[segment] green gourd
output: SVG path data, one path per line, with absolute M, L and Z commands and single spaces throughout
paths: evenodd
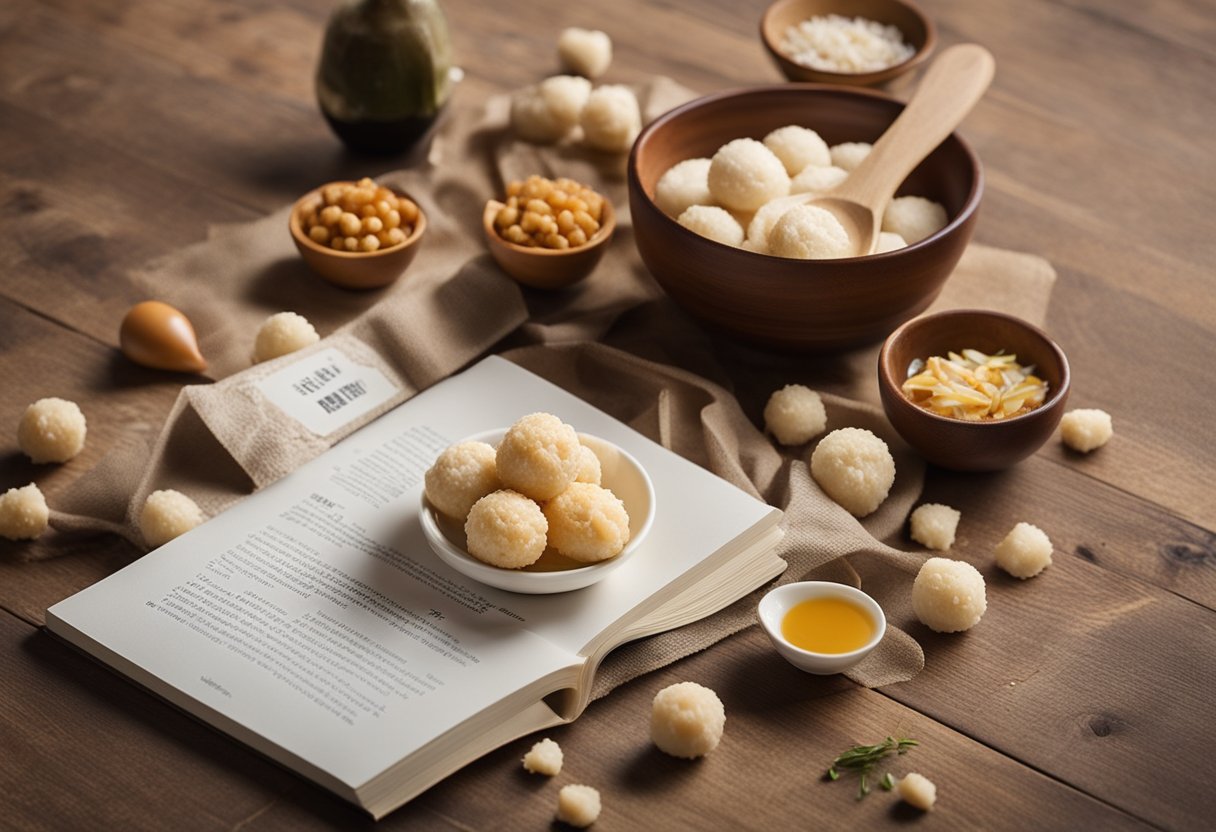
M 446 20 L 436 0 L 348 0 L 334 11 L 327 25 L 316 80 L 318 104 L 333 130 L 353 151 L 381 153 L 401 152 L 413 146 L 434 122 L 451 94 L 453 84 L 450 40 Z

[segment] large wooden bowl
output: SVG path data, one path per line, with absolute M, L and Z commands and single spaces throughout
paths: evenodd
M 894 429 L 927 460 L 943 468 L 961 471 L 986 471 L 1004 469 L 1032 454 L 1052 436 L 1063 414 L 1070 390 L 1070 368 L 1064 352 L 1046 333 L 1029 323 L 1003 313 L 979 310 L 953 310 L 913 319 L 899 328 L 885 341 L 878 362 L 878 382 L 884 410 Z M 931 413 L 908 400 L 900 390 L 912 361 L 971 348 L 990 354 L 1001 352 L 1016 354 L 1020 365 L 1035 365 L 1035 374 L 1049 384 L 1045 403 L 1027 413 L 998 421 L 965 421 Z
M 914 4 L 905 0 L 778 0 L 768 7 L 761 20 L 760 27 L 761 40 L 781 72 L 791 81 L 837 84 L 857 86 L 872 86 L 885 84 L 922 64 L 933 51 L 936 41 L 936 30 L 931 20 Z M 892 25 L 899 29 L 904 39 L 915 51 L 909 59 L 884 69 L 859 73 L 836 72 L 817 69 L 798 63 L 782 47 L 788 28 L 814 17 L 832 14 L 848 17 L 860 17 L 887 25 Z
M 943 230 L 904 249 L 882 254 L 833 260 L 795 260 L 755 253 L 715 242 L 689 231 L 659 210 L 652 199 L 657 179 L 674 164 L 688 158 L 709 157 L 726 142 L 741 137 L 761 138 L 778 127 L 796 123 L 817 130 L 828 143 L 876 140 L 903 109 L 900 102 L 871 90 L 803 84 L 784 84 L 723 93 L 701 98 L 670 111 L 643 129 L 632 150 L 628 167 L 629 198 L 637 249 L 653 277 L 680 306 L 712 328 L 751 343 L 787 351 L 830 352 L 881 340 L 899 324 L 924 310 L 939 293 L 972 236 L 984 185 L 979 159 L 957 134 L 952 134 L 909 175 L 898 193 L 923 196 L 943 204 L 951 220 Z

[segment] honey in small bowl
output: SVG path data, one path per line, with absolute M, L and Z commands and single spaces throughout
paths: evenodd
M 831 582 L 806 581 L 787 584 L 774 588 L 761 599 L 758 613 L 762 626 L 780 655 L 800 670 L 816 674 L 833 674 L 847 670 L 865 658 L 882 640 L 886 627 L 885 614 L 875 600 L 857 588 Z
M 824 596 L 806 600 L 796 604 L 785 614 L 781 624 L 782 635 L 792 645 L 806 651 L 828 654 L 838 654 L 849 653 L 862 648 L 873 639 L 876 629 L 875 623 L 870 615 L 857 604 L 843 597 Z

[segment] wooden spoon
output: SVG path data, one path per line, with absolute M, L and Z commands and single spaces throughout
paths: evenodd
M 877 141 L 868 155 L 846 180 L 825 195 L 807 203 L 828 210 L 842 223 L 854 246 L 854 256 L 870 254 L 876 247 L 883 214 L 895 191 L 913 169 L 948 136 L 969 112 L 988 87 L 994 75 L 994 59 L 990 52 L 977 44 L 963 44 L 948 48 L 929 66 L 915 93 L 900 115 Z

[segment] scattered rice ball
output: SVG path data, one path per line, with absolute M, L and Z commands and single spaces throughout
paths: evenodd
M 847 142 L 831 146 L 830 151 L 831 164 L 851 173 L 869 154 L 872 149 L 872 144 L 865 142 Z
M 299 350 L 319 341 L 319 335 L 309 321 L 304 317 L 294 312 L 284 311 L 270 316 L 259 328 L 255 342 L 253 359 L 254 363 L 259 363 L 283 356 Z
M 1011 575 L 1024 580 L 1036 575 L 1052 563 L 1053 546 L 1046 533 L 1034 525 L 1024 522 L 1019 522 L 996 547 L 995 552 L 997 565 Z
M 544 144 L 555 142 L 562 138 L 570 129 L 549 106 L 549 102 L 541 89 L 540 85 L 532 85 L 515 91 L 512 95 L 510 111 L 510 123 L 512 130 L 518 137 L 527 141 Z
M 424 487 L 427 498 L 441 512 L 456 519 L 465 520 L 472 506 L 482 497 L 501 487 L 497 474 L 495 449 L 487 443 L 478 441 L 466 441 L 451 446 L 444 450 L 424 475 Z
M 659 749 L 672 756 L 691 759 L 707 754 L 717 747 L 723 734 L 726 717 L 723 704 L 714 691 L 694 682 L 682 682 L 668 686 L 655 695 L 652 705 L 651 728 L 652 740 Z
M 708 176 L 711 160 L 704 158 L 695 158 L 682 161 L 668 169 L 659 179 L 655 187 L 655 202 L 658 208 L 672 218 L 678 218 L 685 210 L 695 205 L 709 205 L 714 201 L 708 187 Z
M 818 443 L 811 456 L 810 464 L 812 476 L 828 496 L 856 517 L 863 517 L 873 513 L 886 498 L 895 479 L 895 464 L 886 443 L 869 430 L 848 427 L 832 431 Z
M 678 216 L 677 223 L 701 236 L 729 246 L 737 247 L 742 244 L 744 237 L 743 228 L 731 213 L 718 206 L 693 205 Z
M 891 232 L 880 232 L 874 253 L 882 253 L 896 250 L 907 247 L 908 243 L 901 235 Z
M 898 234 L 909 244 L 915 243 L 935 233 L 947 225 L 948 219 L 944 207 L 937 203 L 922 197 L 914 196 L 905 196 L 893 199 L 884 213 L 881 230 Z
M 31 483 L 24 487 L 8 489 L 0 498 L 0 535 L 10 540 L 31 540 L 36 538 L 47 529 L 49 522 L 49 510 L 43 494 L 35 483 Z
M 847 179 L 848 171 L 834 165 L 816 166 L 806 167 L 791 180 L 790 194 L 802 193 L 823 194 L 836 187 Z
M 958 510 L 943 504 L 928 503 L 917 507 L 910 516 L 911 539 L 931 549 L 945 551 L 952 546 L 961 514 Z
M 979 622 L 986 609 L 986 595 L 983 577 L 975 567 L 966 562 L 939 557 L 928 558 L 919 571 L 912 586 L 912 605 L 917 618 L 932 630 L 942 633 L 965 631 Z
M 591 786 L 572 784 L 561 788 L 558 795 L 558 807 L 556 815 L 557 820 L 579 828 L 584 828 L 594 823 L 599 817 L 602 806 L 599 792 Z
M 602 467 L 598 456 L 589 448 L 581 445 L 579 453 L 579 468 L 574 482 L 602 485 Z
M 67 462 L 79 454 L 84 447 L 87 431 L 86 419 L 79 407 L 74 402 L 55 397 L 38 399 L 28 406 L 19 423 L 17 433 L 18 447 L 35 463 L 58 463 Z
M 634 141 L 641 130 L 641 117 L 639 105 L 635 95 L 628 87 L 620 85 L 605 85 L 592 90 L 580 116 L 580 123 L 584 132 L 584 143 L 595 149 L 611 153 L 624 153 L 630 150 Z
M 540 83 L 539 90 L 552 117 L 566 132 L 578 124 L 580 114 L 590 95 L 592 87 L 591 82 L 583 77 L 567 75 L 549 77 Z
M 609 559 L 619 554 L 630 538 L 629 517 L 622 501 L 609 490 L 590 483 L 575 482 L 559 495 L 545 503 L 543 511 L 548 524 L 548 542 L 558 553 L 580 562 L 593 563 Z
M 581 467 L 581 445 L 575 430 L 550 413 L 533 413 L 521 418 L 508 429 L 497 450 L 496 461 L 499 480 L 507 487 L 538 501 L 550 500 L 565 490 L 575 479 Z
M 760 142 L 750 138 L 740 138 L 727 143 L 714 154 L 708 174 L 708 186 L 717 202 L 730 209 L 746 212 L 755 211 L 770 200 L 788 195 L 790 182 L 784 164 L 770 149 Z
M 205 518 L 201 510 L 193 500 L 184 494 L 175 490 L 157 490 L 148 495 L 139 518 L 140 529 L 146 544 L 154 549 L 164 544 L 201 524 Z
M 818 133 L 808 128 L 796 125 L 789 125 L 770 132 L 763 140 L 763 144 L 771 150 L 782 162 L 788 174 L 793 177 L 810 166 L 827 166 L 832 163 L 828 146 Z
M 527 772 L 555 776 L 560 773 L 563 762 L 563 753 L 558 743 L 548 738 L 536 742 L 522 759 L 522 765 Z
M 768 244 L 771 253 L 777 256 L 798 259 L 830 259 L 850 256 L 853 249 L 848 233 L 832 213 L 822 208 L 811 205 L 798 205 L 784 213 L 774 226 L 768 236 Z
M 792 384 L 777 390 L 770 397 L 763 412 L 766 428 L 783 445 L 801 445 L 823 432 L 827 423 L 827 415 L 821 398 L 818 393 L 802 385 Z
M 1063 442 L 1070 448 L 1079 452 L 1086 453 L 1101 447 L 1106 444 L 1113 435 L 1112 417 L 1108 413 L 1100 409 L 1075 409 L 1066 413 L 1061 419 L 1061 434 Z
M 471 508 L 465 523 L 468 553 L 480 560 L 496 567 L 511 569 L 521 568 L 537 561 L 545 549 L 548 524 L 539 505 L 524 495 L 510 490 L 499 490 L 482 497 Z
M 936 787 L 934 783 L 919 773 L 911 772 L 898 781 L 898 792 L 900 797 L 913 807 L 927 812 L 932 809 L 936 799 Z
M 560 65 L 567 71 L 593 79 L 598 78 L 606 72 L 612 60 L 612 43 L 610 37 L 603 31 L 573 27 L 563 30 L 559 37 L 557 44 Z

